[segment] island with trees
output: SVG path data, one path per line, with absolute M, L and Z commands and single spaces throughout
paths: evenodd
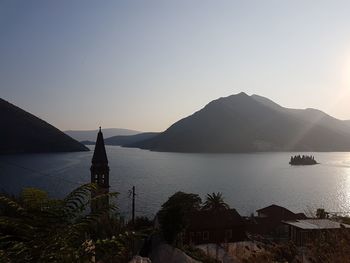
M 297 156 L 292 156 L 289 163 L 291 165 L 315 165 L 319 163 L 315 160 L 314 156 L 300 155 L 295 155 Z

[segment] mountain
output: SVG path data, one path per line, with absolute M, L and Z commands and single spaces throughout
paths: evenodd
M 126 146 L 134 144 L 145 140 L 150 139 L 154 137 L 160 133 L 154 132 L 144 132 L 146 133 L 142 133 L 134 135 L 115 136 L 108 138 L 107 137 L 104 141 L 106 145 L 111 145 Z
M 88 151 L 89 149 L 80 143 L 70 137 L 53 126 L 33 115 L 6 101 L 0 98 L 0 117 L 1 121 L 0 126 L 0 154 L 19 153 L 59 152 L 84 151 Z
M 266 106 L 278 111 L 286 113 L 294 117 L 305 121 L 306 122 L 311 122 L 311 124 L 315 124 L 320 125 L 326 127 L 333 127 L 331 128 L 337 130 L 340 132 L 345 132 L 345 133 L 349 132 L 349 127 L 343 124 L 349 124 L 350 126 L 350 121 L 342 121 L 331 116 L 319 110 L 310 108 L 304 109 L 295 109 L 285 108 L 272 101 L 267 98 L 261 96 L 255 95 L 250 96 L 255 100 L 265 105 Z
M 231 152 L 283 151 L 350 151 L 350 126 L 345 122 L 332 117 L 321 111 L 314 109 L 293 109 L 285 108 L 266 98 L 256 95 L 248 96 L 245 92 L 212 101 L 202 109 L 187 117 L 175 123 L 164 132 L 150 139 L 135 143 L 129 146 L 158 151 L 183 152 L 216 152 L 220 153 Z
M 96 142 L 85 140 L 84 141 L 80 141 L 81 144 L 86 145 L 95 145 L 96 143 Z
M 96 139 L 96 135 L 98 132 L 98 130 L 67 130 L 69 131 L 64 131 L 66 134 L 78 141 L 90 141 L 94 142 Z M 105 137 L 106 138 L 119 135 L 134 135 L 139 133 L 141 132 L 133 130 L 118 128 L 109 128 L 105 129 L 104 127 L 103 132 L 103 133 Z

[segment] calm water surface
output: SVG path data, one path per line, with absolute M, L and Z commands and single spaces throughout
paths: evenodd
M 110 182 L 112 190 L 120 192 L 119 206 L 122 213 L 129 216 L 131 207 L 131 201 L 128 194 L 129 189 L 135 184 L 137 193 L 136 204 L 138 214 L 152 216 L 158 211 L 161 205 L 170 195 L 179 190 L 199 194 L 203 199 L 206 193 L 217 192 L 222 192 L 227 203 L 238 210 L 242 215 L 248 215 L 258 209 L 273 203 L 284 206 L 296 212 L 303 212 L 321 207 L 329 211 L 350 211 L 350 153 L 314 153 L 315 157 L 321 164 L 315 166 L 291 167 L 288 163 L 291 153 L 219 154 L 192 154 L 153 152 L 142 150 L 108 146 L 107 151 L 110 168 Z M 89 169 L 93 151 L 77 153 L 43 154 L 0 156 L 0 191 L 5 191 L 9 193 L 17 193 L 24 187 L 38 187 L 48 191 L 52 197 L 62 197 L 80 184 L 89 182 L 90 178 Z

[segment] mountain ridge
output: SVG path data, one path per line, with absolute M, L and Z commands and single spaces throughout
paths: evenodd
M 96 130 L 67 130 L 63 132 L 78 141 L 95 141 L 96 139 L 96 135 L 98 132 L 97 128 Z M 122 128 L 103 128 L 104 137 L 106 138 L 114 136 L 122 136 L 133 135 L 141 133 L 140 131 Z
M 0 154 L 27 153 L 59 152 L 89 151 L 89 149 L 50 124 L 43 120 L 7 101 L 0 98 L 0 117 L 1 121 L 0 126 Z
M 267 98 L 257 95 L 250 96 L 244 93 L 238 94 L 220 98 L 210 102 L 200 110 L 182 119 L 170 126 L 167 130 L 153 138 L 133 144 L 128 146 L 157 151 L 184 152 L 248 152 L 271 151 L 350 151 L 350 128 L 345 122 L 332 117 L 321 111 L 314 109 L 293 109 L 285 108 Z
M 156 132 L 143 132 L 145 133 L 141 133 L 133 135 L 123 135 L 115 136 L 104 139 L 105 144 L 107 145 L 122 146 L 126 146 L 131 145 L 138 142 L 145 140 L 150 139 L 154 137 L 160 133 Z

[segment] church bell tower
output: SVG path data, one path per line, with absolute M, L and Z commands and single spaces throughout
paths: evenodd
M 91 198 L 99 197 L 98 196 L 109 192 L 109 169 L 107 156 L 102 132 L 100 127 L 98 133 L 92 160 L 92 164 L 90 169 L 91 173 L 91 183 L 97 184 L 97 190 L 92 192 Z M 104 197 L 99 199 L 91 201 L 91 212 L 93 213 L 100 210 L 108 208 L 109 204 L 109 197 Z

